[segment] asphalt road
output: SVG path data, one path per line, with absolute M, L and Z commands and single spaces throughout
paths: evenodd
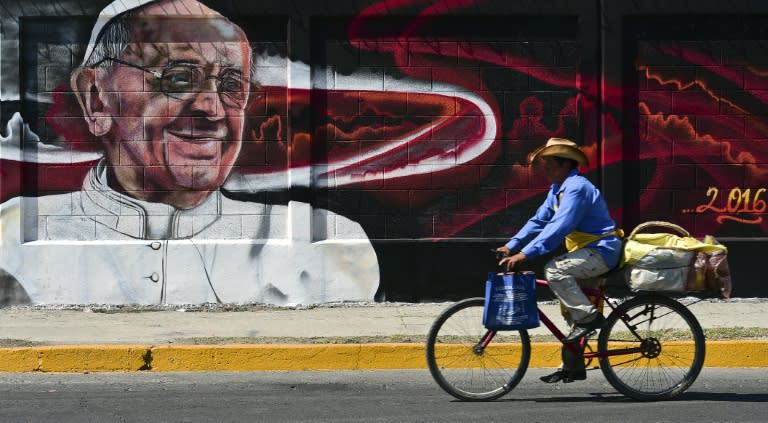
M 539 376 L 549 371 L 532 368 L 518 387 L 502 400 L 485 403 L 464 403 L 456 401 L 437 386 L 426 371 L 190 373 L 154 373 L 148 372 L 76 374 L 0 373 L 0 422 L 353 422 L 496 422 L 516 420 L 526 422 L 620 421 L 624 423 L 641 422 L 765 422 L 768 418 L 768 369 L 719 369 L 705 368 L 694 385 L 677 399 L 659 403 L 641 403 L 630 401 L 614 391 L 597 371 L 591 371 L 587 381 L 569 384 L 546 385 L 538 381 Z

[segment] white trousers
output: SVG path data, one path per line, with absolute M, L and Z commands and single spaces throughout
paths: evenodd
M 547 263 L 544 268 L 546 278 L 550 288 L 568 312 L 573 322 L 578 323 L 589 319 L 596 312 L 596 308 L 583 292 L 578 284 L 576 279 L 588 279 L 604 274 L 610 270 L 602 257 L 595 249 L 583 248 L 557 257 Z

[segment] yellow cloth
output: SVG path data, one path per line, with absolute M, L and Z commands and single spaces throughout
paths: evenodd
M 597 235 L 578 231 L 574 231 L 567 235 L 565 239 L 565 247 L 568 252 L 572 252 L 584 247 L 600 239 L 614 235 L 620 238 L 624 236 L 623 230 L 617 228 L 617 230 L 607 233 Z
M 636 235 L 625 243 L 622 263 L 631 264 L 639 260 L 653 250 L 660 247 L 689 251 L 700 251 L 709 254 L 722 253 L 727 254 L 727 248 L 720 244 L 704 242 L 692 237 L 681 237 L 677 235 L 666 233 L 642 233 Z

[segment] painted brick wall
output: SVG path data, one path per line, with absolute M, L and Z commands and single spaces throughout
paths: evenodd
M 418 301 L 450 299 L 480 294 L 485 272 L 495 268 L 488 249 L 499 246 L 520 228 L 541 202 L 547 185 L 541 173 L 528 165 L 526 156 L 550 136 L 570 137 L 583 146 L 591 163 L 581 171 L 601 188 L 618 223 L 627 230 L 648 219 L 677 222 L 697 236 L 715 235 L 730 247 L 737 296 L 768 295 L 759 281 L 756 252 L 765 243 L 768 177 L 765 171 L 768 118 L 765 111 L 768 65 L 765 30 L 768 8 L 759 1 L 699 2 L 566 0 L 455 2 L 341 0 L 333 2 L 205 2 L 244 31 L 254 52 L 257 81 L 247 105 L 239 155 L 216 201 L 179 217 L 176 237 L 107 231 L 108 224 L 150 228 L 123 205 L 85 211 L 82 198 L 100 191 L 81 187 L 102 154 L 103 144 L 86 124 L 68 81 L 85 51 L 95 17 L 108 2 L 2 0 L 0 47 L 2 56 L 0 182 L 5 239 L 20 239 L 8 251 L 63 251 L 86 248 L 34 277 L 44 282 L 41 289 L 26 289 L 24 273 L 36 255 L 13 255 L 0 266 L 0 297 L 30 300 L 54 286 L 54 301 L 97 301 L 97 297 L 71 297 L 68 282 L 51 276 L 71 268 L 84 279 L 99 277 L 123 286 L 162 287 L 135 301 L 168 302 L 188 286 L 214 286 L 216 277 L 231 281 L 198 300 L 279 303 L 363 299 Z M 131 275 L 112 270 L 90 271 L 103 244 L 115 249 L 113 256 L 135 265 L 145 257 L 126 248 L 135 244 L 152 247 L 159 240 L 162 247 L 186 243 L 179 278 L 154 268 Z M 210 165 L 176 163 L 177 171 L 188 178 Z M 161 221 L 177 211 L 163 202 L 148 213 Z M 121 100 L 144 90 L 121 88 L 103 95 Z M 151 119 L 128 109 L 115 118 Z M 130 297 L 122 291 L 106 298 L 114 303 Z M 159 163 L 142 168 L 147 181 Z M 205 26 L 190 25 L 190 38 Z M 225 263 L 223 251 L 239 260 Z M 541 259 L 530 266 L 540 271 Z

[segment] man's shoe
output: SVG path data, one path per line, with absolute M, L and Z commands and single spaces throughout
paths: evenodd
M 583 337 L 591 332 L 601 328 L 605 324 L 605 319 L 602 314 L 598 313 L 595 316 L 595 318 L 588 322 L 575 324 L 573 328 L 569 334 L 564 338 L 563 342 L 567 343 L 571 343 L 576 341 Z
M 564 383 L 569 383 L 573 382 L 577 380 L 586 380 L 586 370 L 581 370 L 575 371 L 560 369 L 555 372 L 549 375 L 544 376 L 540 377 L 540 381 L 547 383 L 556 383 L 561 381 Z

